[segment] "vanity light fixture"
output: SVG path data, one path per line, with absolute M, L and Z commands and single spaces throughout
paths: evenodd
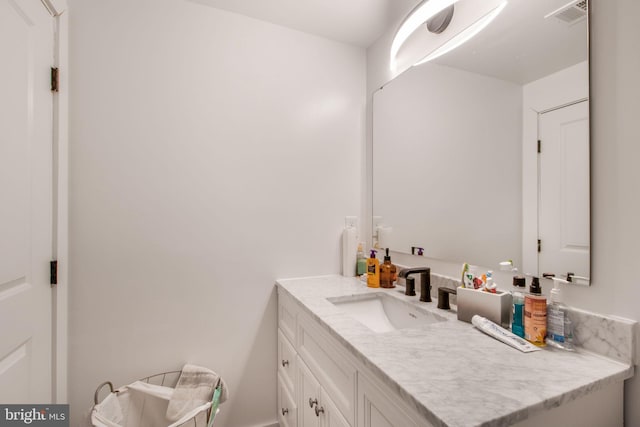
M 507 0 L 423 0 L 404 20 L 395 35 L 390 49 L 390 65 L 392 70 L 396 70 L 398 54 L 409 38 L 425 23 L 430 35 L 429 39 L 424 39 L 417 41 L 425 46 L 426 54 L 411 65 L 420 65 L 436 58 L 456 48 L 476 35 L 498 16 L 507 4 Z M 457 22 L 449 32 L 442 35 L 437 35 L 449 28 L 455 8 L 461 9 L 461 17 L 465 22 Z

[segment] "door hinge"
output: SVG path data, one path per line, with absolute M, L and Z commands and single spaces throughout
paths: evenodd
M 540 253 L 541 251 L 541 241 L 539 238 L 537 241 L 537 252 Z
M 59 90 L 59 69 L 56 67 L 51 67 L 51 91 L 54 92 L 58 92 Z
M 57 285 L 58 262 L 57 260 L 56 260 L 52 260 L 54 261 L 50 261 L 50 283 L 53 287 L 53 285 Z
M 537 143 L 537 152 L 540 153 L 541 153 L 541 140 L 538 140 Z

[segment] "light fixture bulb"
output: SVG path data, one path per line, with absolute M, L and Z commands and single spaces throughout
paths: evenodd
M 423 64 L 443 55 L 468 41 L 476 35 L 486 27 L 497 17 L 507 4 L 506 0 L 483 17 L 444 44 L 421 60 L 414 64 L 414 66 Z
M 428 21 L 446 9 L 459 2 L 459 0 L 424 0 L 417 7 L 413 9 L 401 24 L 392 41 L 390 52 L 390 67 L 395 72 L 400 64 L 404 66 L 419 65 L 434 59 L 454 49 L 470 39 L 491 23 L 504 8 L 509 0 L 465 0 L 455 7 L 456 13 L 449 27 L 440 34 L 429 34 L 416 31 Z M 424 54 L 420 55 L 421 50 Z
M 425 0 L 415 8 L 403 22 L 396 33 L 391 46 L 390 57 L 391 67 L 395 69 L 396 57 L 400 49 L 409 37 L 423 24 L 428 20 L 446 8 L 460 0 Z

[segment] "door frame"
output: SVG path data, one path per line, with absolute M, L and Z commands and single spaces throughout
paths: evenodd
M 59 68 L 58 83 L 59 91 L 52 94 L 53 112 L 53 139 L 52 143 L 53 175 L 53 209 L 52 226 L 53 230 L 52 257 L 58 262 L 57 285 L 52 288 L 52 358 L 51 362 L 52 374 L 51 394 L 53 403 L 68 403 L 68 272 L 69 268 L 68 245 L 68 157 L 69 135 L 69 42 L 69 17 L 67 0 L 40 0 L 54 20 L 54 62 L 51 66 Z

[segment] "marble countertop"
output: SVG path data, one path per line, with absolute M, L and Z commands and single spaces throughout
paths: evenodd
M 288 293 L 300 306 L 359 360 L 399 394 L 431 423 L 438 426 L 504 426 L 527 418 L 542 410 L 551 409 L 616 382 L 620 382 L 633 376 L 633 367 L 586 351 L 568 352 L 547 347 L 537 352 L 523 353 L 504 344 L 475 329 L 471 324 L 459 321 L 455 312 L 437 309 L 437 299 L 430 303 L 419 302 L 417 297 L 404 296 L 404 288 L 384 289 L 368 288 L 357 279 L 334 275 L 317 277 L 277 280 L 279 289 Z M 444 316 L 448 320 L 412 329 L 406 329 L 376 334 L 325 299 L 383 291 L 405 301 L 413 301 L 422 308 Z

